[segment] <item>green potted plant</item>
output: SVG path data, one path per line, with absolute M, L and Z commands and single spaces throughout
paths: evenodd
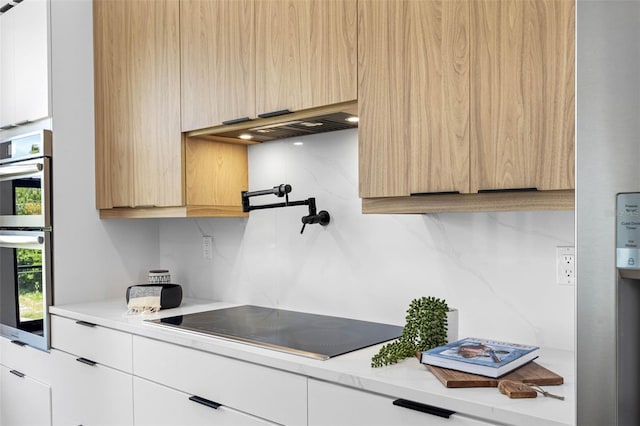
M 447 340 L 448 323 L 447 316 L 450 309 L 444 300 L 433 297 L 422 297 L 412 301 L 407 311 L 406 322 L 402 335 L 396 340 L 382 346 L 379 352 L 372 357 L 371 367 L 379 367 L 396 363 L 400 360 L 415 356 L 419 352 L 446 344 Z

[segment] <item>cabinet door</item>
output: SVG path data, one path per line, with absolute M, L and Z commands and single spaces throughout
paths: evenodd
M 292 111 L 357 99 L 356 51 L 357 47 L 356 0 L 256 0 L 256 110 L 258 114 L 288 109 Z
M 533 188 L 541 190 L 570 189 L 574 187 L 574 12 L 575 2 L 571 0 L 544 0 L 526 1 L 504 0 L 472 1 L 471 109 L 472 193 L 481 190 Z
M 447 418 L 399 406 L 394 405 L 395 398 L 362 391 L 309 378 L 308 387 L 309 408 L 308 415 L 308 426 L 347 426 L 358 425 L 381 426 L 395 425 L 414 426 L 428 425 L 433 426 L 489 426 L 490 423 L 456 414 L 452 414 Z
M 43 0 L 24 0 L 10 11 L 15 14 L 15 28 L 16 32 L 15 43 L 15 87 L 16 93 L 15 122 L 30 121 L 44 118 L 49 116 L 48 28 L 48 2 Z
M 95 0 L 94 5 L 94 52 L 96 139 L 96 199 L 98 208 L 153 206 L 183 206 L 182 144 L 180 118 L 179 0 L 153 0 L 123 1 Z
M 51 387 L 31 378 L 18 371 L 10 369 L 4 366 L 0 366 L 0 424 L 10 426 L 18 426 L 51 425 Z
M 376 197 L 406 196 L 416 193 L 439 192 L 469 192 L 469 33 L 468 29 L 469 11 L 468 2 L 443 0 L 359 0 L 358 5 L 358 62 L 359 158 L 360 194 L 361 198 Z
M 254 28 L 254 0 L 181 0 L 180 5 L 182 129 L 186 131 L 218 125 L 225 121 L 245 117 L 255 117 L 255 51 Z
M 245 414 L 224 406 L 217 407 L 207 406 L 205 401 L 196 402 L 191 399 L 191 395 L 136 377 L 134 381 L 134 417 L 136 426 L 173 426 L 177 425 L 190 426 L 222 425 L 229 426 L 265 426 L 276 424 Z
M 55 349 L 51 351 L 53 367 L 52 379 L 53 395 L 53 423 L 60 426 L 75 425 L 115 425 L 124 426 L 133 424 L 133 393 L 132 376 L 114 369 L 99 364 L 89 365 L 78 360 L 88 361 Z
M 10 10 L 11 13 L 5 13 L 0 15 L 0 127 L 9 125 L 15 122 L 15 104 L 16 100 L 15 81 L 15 12 Z
M 49 116 L 48 27 L 48 2 L 43 0 L 24 0 L 0 16 L 0 127 L 12 124 L 40 119 Z

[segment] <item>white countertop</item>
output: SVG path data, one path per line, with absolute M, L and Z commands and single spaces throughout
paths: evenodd
M 145 323 L 145 319 L 154 319 L 234 306 L 238 304 L 185 299 L 179 308 L 164 310 L 156 314 L 128 315 L 125 300 L 118 299 L 109 301 L 58 306 L 52 306 L 49 311 L 53 314 L 90 322 L 98 325 L 242 360 L 397 398 L 403 398 L 456 411 L 463 414 L 502 423 L 521 426 L 562 425 L 575 425 L 575 364 L 573 352 L 541 348 L 540 356 L 535 362 L 564 377 L 564 384 L 559 386 L 547 386 L 546 390 L 565 397 L 564 401 L 540 396 L 534 399 L 510 399 L 494 388 L 449 389 L 445 387 L 416 359 L 407 359 L 395 365 L 378 368 L 370 368 L 370 360 L 382 345 L 373 346 L 323 361 L 312 359 L 217 338 Z

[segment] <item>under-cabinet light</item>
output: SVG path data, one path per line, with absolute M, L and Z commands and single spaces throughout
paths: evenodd
M 239 135 L 239 138 L 245 140 L 249 140 L 253 138 L 254 137 L 250 134 L 245 134 L 247 133 Z
M 261 126 L 250 128 L 249 131 L 256 131 L 281 127 L 285 127 L 291 125 L 299 124 L 301 120 L 297 120 L 295 121 L 290 121 Z

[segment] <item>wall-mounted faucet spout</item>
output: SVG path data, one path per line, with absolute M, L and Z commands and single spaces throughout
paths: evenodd
M 330 222 L 330 214 L 325 210 L 318 212 L 316 209 L 315 198 L 311 197 L 306 200 L 296 201 L 289 201 L 288 196 L 292 189 L 291 185 L 287 184 L 281 184 L 270 189 L 250 192 L 245 190 L 241 192 L 243 212 L 249 212 L 253 210 L 287 207 L 306 205 L 308 206 L 308 216 L 303 216 L 301 220 L 303 224 L 302 228 L 300 232 L 302 234 L 307 224 L 314 224 L 318 223 L 322 226 L 327 226 Z M 270 195 L 273 194 L 280 198 L 285 196 L 285 202 L 276 203 L 261 205 L 250 205 L 250 198 L 255 196 Z

